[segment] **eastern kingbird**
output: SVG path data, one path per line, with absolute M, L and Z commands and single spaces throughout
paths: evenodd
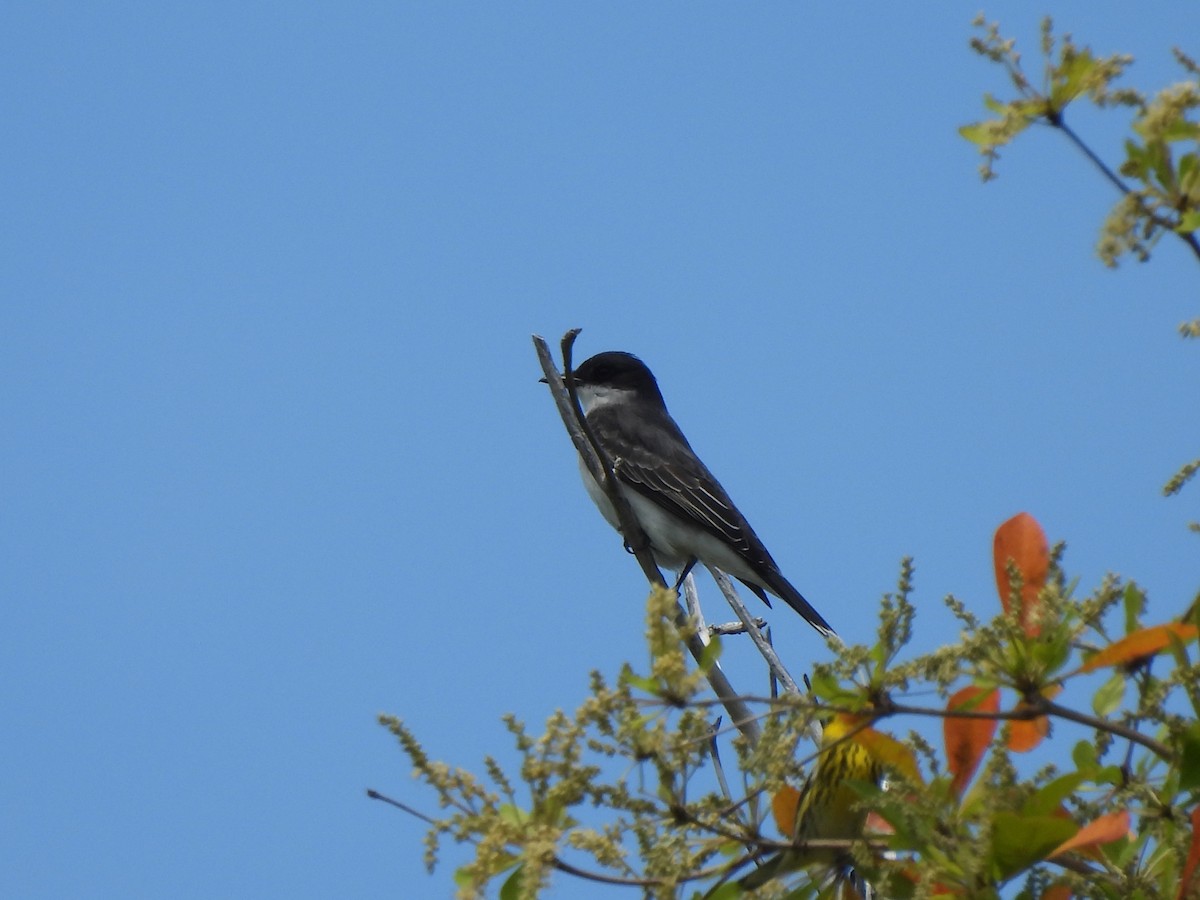
M 783 576 L 773 558 L 713 475 L 695 453 L 668 411 L 654 376 L 641 360 L 629 353 L 610 351 L 589 358 L 573 371 L 576 390 L 589 427 L 611 463 L 618 482 L 650 544 L 658 564 L 684 575 L 698 560 L 736 577 L 769 606 L 766 591 L 784 600 L 825 637 L 835 634 L 825 620 Z M 606 494 L 579 460 L 586 489 L 608 522 L 620 531 L 618 517 Z

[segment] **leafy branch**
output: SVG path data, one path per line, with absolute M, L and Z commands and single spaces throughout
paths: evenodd
M 979 16 L 974 23 L 981 33 L 970 41 L 972 49 L 1004 70 L 1017 96 L 1005 101 L 985 93 L 984 104 L 994 117 L 960 127 L 959 133 L 978 148 L 984 159 L 979 169 L 984 182 L 995 178 L 999 151 L 1032 125 L 1048 126 L 1063 134 L 1121 195 L 1102 226 L 1097 252 L 1104 264 L 1114 268 L 1126 252 L 1140 261 L 1149 260 L 1152 248 L 1164 234 L 1174 234 L 1200 260 L 1200 124 L 1194 117 L 1200 105 L 1200 64 L 1178 47 L 1172 53 L 1187 79 L 1159 91 L 1151 100 L 1135 89 L 1114 86 L 1134 60 L 1126 54 L 1097 57 L 1089 47 L 1077 45 L 1067 33 L 1055 38 L 1050 17 L 1043 19 L 1041 29 L 1042 79 L 1037 87 L 1026 73 L 1014 39 L 1002 37 L 999 26 Z M 1124 107 L 1133 110 L 1132 133 L 1124 142 L 1124 157 L 1115 170 L 1066 123 L 1066 108 L 1085 97 L 1100 108 Z M 1164 494 L 1174 494 L 1200 469 L 1200 459 L 1184 465 L 1164 486 Z M 1200 317 L 1181 323 L 1177 328 L 1184 338 L 1200 338 Z M 1191 523 L 1191 529 L 1200 533 L 1200 523 Z
M 1163 233 L 1173 233 L 1200 259 L 1200 155 L 1200 124 L 1190 118 L 1200 105 L 1200 68 L 1179 48 L 1173 53 L 1189 79 L 1162 90 L 1151 100 L 1136 90 L 1114 86 L 1134 60 L 1126 54 L 1097 57 L 1088 47 L 1077 45 L 1068 33 L 1055 38 L 1050 18 L 1043 19 L 1041 34 L 1043 73 L 1038 86 L 1025 72 L 1014 40 L 1001 36 L 998 25 L 980 18 L 974 23 L 983 33 L 970 42 L 975 51 L 1003 68 L 1017 96 L 1005 101 L 985 94 L 985 104 L 994 117 L 959 128 L 960 134 L 976 145 L 983 156 L 980 172 L 985 181 L 995 178 L 999 151 L 1032 125 L 1046 125 L 1062 133 L 1121 195 L 1104 225 L 1097 250 L 1105 264 L 1114 267 L 1125 252 L 1144 262 Z M 1066 108 L 1085 97 L 1100 108 L 1125 107 L 1134 110 L 1133 136 L 1125 142 L 1123 161 L 1114 169 L 1066 123 Z M 1185 335 L 1200 335 L 1200 319 L 1180 327 Z
M 740 735 L 732 742 L 742 786 L 735 797 L 718 769 L 704 667 L 686 666 L 687 625 L 679 625 L 674 591 L 654 588 L 647 603 L 648 670 L 625 666 L 613 683 L 594 672 L 589 695 L 573 714 L 554 713 L 536 738 L 511 716 L 507 722 L 522 762 L 517 778 L 485 759 L 486 779 L 434 762 L 399 718 L 383 719 L 447 813 L 431 817 L 427 861 L 432 867 L 442 837 L 472 843 L 476 857 L 457 873 L 460 895 L 469 898 L 503 875 L 502 899 L 538 896 L 555 874 L 636 888 L 655 898 L 696 890 L 721 899 L 748 895 L 746 873 L 778 853 L 809 860 L 810 865 L 774 872 L 762 892 L 777 884 L 804 896 L 847 887 L 850 868 L 889 898 L 936 891 L 964 897 L 990 895 L 1019 878 L 1034 886 L 1056 881 L 1083 896 L 1119 897 L 1156 885 L 1150 896 L 1171 896 L 1165 885 L 1182 883 L 1184 864 L 1197 845 L 1184 810 L 1195 807 L 1200 781 L 1197 670 L 1186 649 L 1198 639 L 1194 621 L 1145 626 L 1143 593 L 1134 585 L 1109 579 L 1090 596 L 1077 601 L 1034 519 L 1023 514 L 1002 525 L 994 548 L 1002 611 L 989 622 L 970 621 L 957 645 L 905 660 L 904 649 L 912 634 L 911 563 L 902 565 L 899 591 L 884 597 L 874 646 L 853 646 L 813 670 L 812 695 L 740 696 L 762 727 L 755 743 Z M 822 759 L 850 743 L 889 773 L 887 790 L 868 782 L 854 783 L 855 805 L 872 813 L 872 830 L 854 837 L 811 839 L 793 833 L 806 773 L 821 777 Z M 1016 759 L 1051 738 L 1055 721 L 1084 729 L 1071 751 L 1072 767 L 1019 776 Z M 810 726 L 842 716 L 857 724 L 813 755 L 796 752 Z M 880 726 L 923 719 L 943 721 L 941 750 L 911 731 L 903 740 Z M 1054 698 L 1107 670 L 1113 676 L 1093 692 L 1091 713 Z M 931 689 L 943 700 L 934 706 L 900 701 Z M 1173 660 L 1175 669 L 1150 678 L 1151 659 Z M 1123 621 L 1123 637 L 1107 636 L 1114 616 Z M 949 598 L 949 610 L 961 616 L 961 605 Z

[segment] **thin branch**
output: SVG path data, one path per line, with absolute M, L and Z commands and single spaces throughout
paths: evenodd
M 746 633 L 746 627 L 740 622 L 731 622 L 728 623 L 709 625 L 708 628 L 709 633 L 713 635 L 733 635 Z M 762 617 L 755 617 L 754 622 L 760 630 L 767 628 L 767 620 Z
M 894 703 L 871 712 L 881 719 L 895 715 L 912 715 L 948 719 L 981 719 L 997 721 L 1026 721 L 1049 715 L 1078 723 L 1094 729 L 1104 731 L 1139 744 L 1169 762 L 1176 758 L 1167 746 L 1119 723 L 1098 718 L 1043 699 L 1018 709 L 1005 711 L 953 710 L 917 707 Z M 864 713 L 864 710 L 846 710 L 852 712 Z
M 705 621 L 693 575 L 689 570 L 682 583 L 686 611 L 690 618 L 695 624 L 697 632 L 705 644 L 709 643 L 713 632 L 708 627 Z
M 378 800 L 397 808 L 409 814 L 430 825 L 439 825 L 438 821 L 414 808 L 372 789 L 366 789 L 367 796 L 371 799 Z
M 1035 708 L 1044 712 L 1097 730 L 1106 731 L 1141 745 L 1169 763 L 1176 763 L 1176 757 L 1167 746 L 1159 742 L 1121 724 L 1063 707 L 1044 698 Z
M 723 874 L 728 867 L 724 864 L 690 873 L 682 876 L 674 876 L 669 879 L 652 877 L 636 878 L 625 878 L 582 869 L 568 863 L 556 856 L 551 863 L 555 869 L 584 879 L 607 884 L 648 888 L 671 886 L 678 884 L 704 880 Z
M 1126 195 L 1133 192 L 1112 169 L 1067 125 L 1061 113 L 1053 114 L 1047 113 L 1046 118 L 1048 124 L 1062 132 L 1074 146 L 1078 149 L 1093 163 L 1106 179 L 1115 186 L 1117 190 Z
M 785 692 L 799 694 L 800 690 L 798 685 L 780 660 L 773 647 L 765 638 L 726 574 L 716 567 L 706 564 L 716 583 L 751 638 L 755 646 L 766 661 L 772 674 L 784 688 Z
M 717 777 L 719 786 L 726 800 L 733 802 L 732 793 L 725 775 L 723 763 L 720 757 L 718 737 L 721 726 L 721 720 L 719 716 L 710 727 L 709 749 L 714 765 L 714 770 Z
M 1083 153 L 1110 183 L 1125 196 L 1130 196 L 1135 193 L 1066 123 L 1061 112 L 1045 114 L 1046 122 L 1063 133 L 1074 146 Z M 1195 232 L 1187 233 L 1179 233 L 1174 230 L 1174 223 L 1164 221 L 1142 204 L 1141 213 L 1160 227 L 1175 234 L 1187 244 L 1195 255 L 1200 259 L 1200 243 Z

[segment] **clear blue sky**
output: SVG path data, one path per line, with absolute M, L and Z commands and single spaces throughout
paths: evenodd
M 1160 619 L 1179 612 L 1197 587 L 1196 491 L 1164 501 L 1160 484 L 1200 447 L 1195 347 L 1177 338 L 1175 324 L 1196 314 L 1197 264 L 1169 242 L 1151 265 L 1105 271 L 1091 249 L 1112 191 L 1054 134 L 1035 134 L 1005 154 L 998 183 L 979 184 L 974 150 L 955 134 L 1005 82 L 967 48 L 973 9 L 931 5 L 239 3 L 87 5 L 13 2 L 0 9 L 0 182 L 1 585 L 4 612 L 0 638 L 0 895 L 22 897 L 449 897 L 450 865 L 429 881 L 421 865 L 420 824 L 363 796 L 371 786 L 433 811 L 376 714 L 403 715 L 435 756 L 474 769 L 487 751 L 512 760 L 500 715 L 511 710 L 532 723 L 583 698 L 588 671 L 642 661 L 643 578 L 580 488 L 573 454 L 539 377 L 529 338 L 584 327 L 577 352 L 631 349 L 654 368 L 673 413 L 793 580 L 848 640 L 871 641 L 878 596 L 893 587 L 901 555 L 916 556 L 919 648 L 951 641 L 956 631 L 940 600 L 952 592 L 984 616 L 996 607 L 989 550 L 995 525 L 1022 508 L 1036 514 L 1087 591 L 1111 569 L 1142 582 Z M 1051 3 L 1057 22 L 1100 51 L 1136 54 L 1131 82 L 1153 88 L 1181 78 L 1168 47 L 1200 37 L 1200 7 Z M 828 651 L 786 608 L 773 617 L 781 651 L 799 672 Z M 1038 6 L 990 10 L 1035 58 Z M 1123 117 L 1072 120 L 1107 158 L 1116 158 Z M 560 878 L 555 897 L 596 896 Z

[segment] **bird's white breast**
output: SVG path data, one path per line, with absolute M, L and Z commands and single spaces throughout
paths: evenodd
M 755 583 L 761 582 L 742 558 L 722 541 L 697 526 L 685 525 L 653 501 L 631 488 L 621 485 L 620 489 L 629 503 L 636 519 L 651 541 L 656 560 L 660 566 L 678 572 L 692 557 L 712 565 L 731 575 Z M 609 499 L 580 458 L 579 462 L 582 480 L 589 495 L 611 526 L 620 531 L 619 519 Z

